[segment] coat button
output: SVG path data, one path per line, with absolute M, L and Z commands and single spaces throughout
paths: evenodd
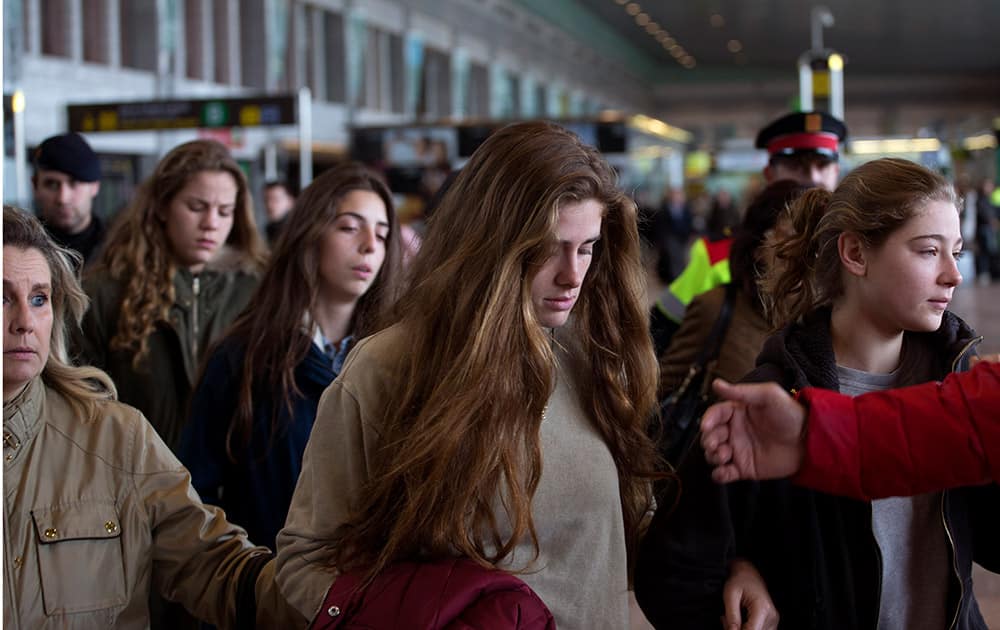
M 117 532 L 118 528 L 117 524 L 112 521 L 107 521 L 104 525 L 105 529 L 109 534 L 113 534 Z
M 20 569 L 23 564 L 23 559 L 19 556 L 15 557 L 13 561 L 13 565 L 15 569 Z
M 336 617 L 340 615 L 341 611 L 339 607 L 334 605 L 329 607 L 327 611 L 328 615 L 332 617 Z
M 55 539 L 58 535 L 58 530 L 55 528 L 48 528 L 43 533 L 44 537 L 48 539 Z

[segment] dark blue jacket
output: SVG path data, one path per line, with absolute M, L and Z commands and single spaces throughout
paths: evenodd
M 254 386 L 253 430 L 249 446 L 238 450 L 235 463 L 227 455 L 226 440 L 237 403 L 246 347 L 244 341 L 228 337 L 218 346 L 209 359 L 191 400 L 190 415 L 180 450 L 180 458 L 190 471 L 194 487 L 206 503 L 217 505 L 224 509 L 229 520 L 245 528 L 251 541 L 275 549 L 275 536 L 283 526 L 301 468 L 304 451 L 315 419 L 320 396 L 335 377 L 332 361 L 312 343 L 308 354 L 295 370 L 295 382 L 303 395 L 293 400 L 294 412 L 290 418 L 283 402 L 279 408 L 281 430 L 272 439 L 271 422 L 276 393 L 259 384 Z

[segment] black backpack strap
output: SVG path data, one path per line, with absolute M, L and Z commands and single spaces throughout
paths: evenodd
M 710 384 L 707 374 L 707 364 L 718 357 L 726 333 L 730 324 L 737 290 L 736 286 L 730 283 L 726 288 L 726 294 L 719 314 L 709 335 L 689 369 L 683 381 L 661 404 L 661 420 L 664 424 L 660 447 L 665 459 L 678 469 L 682 466 L 696 440 L 699 430 L 701 413 L 709 399 L 708 394 Z
M 719 355 L 724 338 L 730 324 L 737 290 L 736 285 L 729 283 L 726 287 L 725 296 L 718 316 L 707 340 L 695 360 L 696 364 L 704 366 Z

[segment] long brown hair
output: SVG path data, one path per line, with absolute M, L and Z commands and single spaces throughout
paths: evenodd
M 99 411 L 99 402 L 116 399 L 116 389 L 110 377 L 99 369 L 89 366 L 76 367 L 68 360 L 67 343 L 70 327 L 78 327 L 90 302 L 80 285 L 77 272 L 82 261 L 78 253 L 58 246 L 35 217 L 20 209 L 3 205 L 3 245 L 25 250 L 34 249 L 41 253 L 47 262 L 51 276 L 51 300 L 53 320 L 50 342 L 50 353 L 41 375 L 46 385 L 63 395 L 77 416 L 85 420 L 95 420 Z
M 163 222 L 157 218 L 196 174 L 206 171 L 223 171 L 231 174 L 238 186 L 233 227 L 225 244 L 251 268 L 263 265 L 265 250 L 256 228 L 251 199 L 246 178 L 239 166 L 222 144 L 209 140 L 196 140 L 179 145 L 160 160 L 153 173 L 139 188 L 133 200 L 111 228 L 99 267 L 91 272 L 96 275 L 107 273 L 124 284 L 119 327 L 110 341 L 111 349 L 134 352 L 133 365 L 139 365 L 148 351 L 148 339 L 157 322 L 166 320 L 170 306 L 176 300 L 173 280 L 176 268 L 169 246 Z
M 767 270 L 761 281 L 761 294 L 772 323 L 780 328 L 820 306 L 829 304 L 842 293 L 842 267 L 838 250 L 838 237 L 845 232 L 855 233 L 866 247 L 876 248 L 882 245 L 894 231 L 916 214 L 929 201 L 944 201 L 958 207 L 957 195 L 952 185 L 942 176 L 914 162 L 897 158 L 883 158 L 863 164 L 848 174 L 832 193 L 818 188 L 807 191 L 789 209 L 794 235 L 773 245 L 775 258 L 784 262 Z
M 370 481 L 360 493 L 356 510 L 339 531 L 335 562 L 338 567 L 367 567 L 372 576 L 394 561 L 421 555 L 464 555 L 487 567 L 504 559 L 526 535 L 539 550 L 530 506 L 543 469 L 538 429 L 555 380 L 555 359 L 548 332 L 539 324 L 530 301 L 530 282 L 551 252 L 561 206 L 593 198 L 605 207 L 600 238 L 569 324 L 588 369 L 579 388 L 583 404 L 611 452 L 618 471 L 622 510 L 630 549 L 634 549 L 640 521 L 650 505 L 649 477 L 655 474 L 656 453 L 646 431 L 655 405 L 656 364 L 649 336 L 635 204 L 616 188 L 614 172 L 596 151 L 556 124 L 532 122 L 510 125 L 494 133 L 471 157 L 431 218 L 427 236 L 412 268 L 411 284 L 397 306 L 397 319 L 409 342 L 398 354 L 399 383 L 389 395 L 388 411 Z M 502 515 L 510 521 L 511 535 L 505 540 L 501 534 Z M 493 513 L 499 495 L 505 514 Z
M 254 388 L 262 386 L 275 394 L 271 436 L 277 435 L 281 420 L 279 410 L 282 403 L 292 414 L 293 398 L 301 394 L 295 382 L 294 369 L 307 356 L 312 339 L 305 335 L 293 333 L 302 326 L 303 315 L 313 310 L 317 303 L 320 286 L 319 274 L 321 242 L 335 220 L 340 203 L 347 194 L 358 189 L 377 193 L 385 205 L 389 226 L 384 262 L 368 291 L 359 298 L 354 308 L 350 325 L 351 334 L 359 338 L 371 333 L 383 310 L 395 298 L 401 262 L 399 227 L 388 188 L 374 173 L 359 163 L 347 163 L 324 172 L 303 191 L 285 224 L 259 285 L 243 313 L 236 319 L 227 337 L 236 336 L 247 343 L 237 405 L 227 437 L 227 454 L 234 460 L 237 448 L 249 444 L 253 421 Z

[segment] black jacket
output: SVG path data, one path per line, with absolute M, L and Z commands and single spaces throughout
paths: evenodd
M 872 530 L 871 504 L 796 487 L 787 480 L 716 485 L 708 479 L 708 468 L 701 459 L 682 472 L 683 492 L 675 512 L 657 515 L 642 546 L 635 577 L 637 599 L 651 621 L 659 627 L 682 628 L 717 627 L 729 562 L 736 556 L 750 559 L 762 574 L 781 617 L 781 628 L 820 629 L 877 628 L 882 562 Z M 1000 539 L 995 535 L 1000 519 L 1000 488 L 994 485 L 945 492 L 942 508 L 950 538 L 951 578 L 948 587 L 948 617 L 960 630 L 986 628 L 972 593 L 971 572 L 973 560 L 994 571 L 1000 571 Z M 809 385 L 836 390 L 840 389 L 829 329 L 830 310 L 823 309 L 769 338 L 758 360 L 758 367 L 746 380 L 774 380 L 791 390 Z M 923 356 L 934 357 L 933 377 L 940 378 L 952 370 L 964 370 L 979 338 L 957 317 L 947 312 L 938 331 L 931 333 L 907 333 L 906 343 Z

